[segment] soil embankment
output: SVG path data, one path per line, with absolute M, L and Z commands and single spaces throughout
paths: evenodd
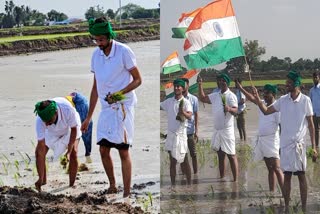
M 82 36 L 78 36 L 60 37 L 53 39 L 24 40 L 17 41 L 10 43 L 4 43 L 0 44 L 0 56 L 12 55 L 33 53 L 38 52 L 42 52 L 62 50 L 69 49 L 87 47 L 96 45 L 92 41 L 92 37 L 88 35 L 84 35 Z M 159 40 L 159 29 L 155 28 L 147 28 L 143 29 L 128 31 L 123 31 L 118 34 L 116 40 L 122 42 L 126 43 L 129 42 L 135 42 L 153 40 Z

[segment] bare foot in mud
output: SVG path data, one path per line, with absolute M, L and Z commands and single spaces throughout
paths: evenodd
M 36 182 L 35 183 L 35 187 L 38 192 L 41 192 L 41 186 L 46 185 L 46 181 L 42 182 L 39 180 Z
M 118 193 L 118 189 L 114 186 L 110 186 L 107 191 L 107 194 L 114 194 Z
M 123 198 L 131 197 L 130 196 L 130 192 L 124 192 L 123 194 Z

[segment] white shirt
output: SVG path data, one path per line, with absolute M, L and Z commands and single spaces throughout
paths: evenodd
M 272 135 L 279 129 L 280 119 L 280 112 L 276 112 L 269 115 L 264 115 L 259 108 L 259 120 L 258 124 L 259 136 L 267 136 Z M 262 102 L 266 105 L 265 101 Z M 274 103 L 270 104 L 273 105 Z
M 172 98 L 169 98 L 160 103 L 161 109 L 167 112 L 168 126 L 168 131 L 175 133 L 182 132 L 186 131 L 188 120 L 184 120 L 186 121 L 182 124 L 180 121 L 176 120 L 176 117 L 179 111 L 179 105 L 181 100 L 184 99 L 184 108 L 183 106 L 184 111 L 187 111 L 192 112 L 192 107 L 190 103 L 187 99 L 183 97 L 178 100 L 174 97 L 170 97 Z M 185 130 L 180 130 L 181 128 Z
M 194 113 L 198 112 L 199 106 L 198 98 L 197 97 L 193 95 L 188 92 L 187 95 L 188 96 L 185 96 L 186 99 L 190 101 L 192 107 L 192 111 L 193 111 L 191 119 L 188 120 L 187 130 L 187 134 L 194 134 L 195 132 L 195 118 Z
M 228 89 L 222 94 L 221 95 L 221 91 L 209 94 L 208 96 L 212 104 L 212 109 L 214 124 L 214 128 L 217 130 L 221 130 L 229 127 L 234 126 L 234 116 L 228 112 L 225 115 L 224 111 L 224 107 L 222 101 L 222 96 L 223 94 L 226 98 L 226 105 L 230 106 L 231 107 L 238 107 L 238 104 L 236 95 Z
M 80 117 L 76 110 L 71 104 L 68 100 L 62 97 L 59 97 L 51 99 L 55 101 L 56 101 L 57 105 L 58 119 L 56 124 L 53 123 L 52 125 L 48 126 L 45 125 L 45 121 L 44 123 L 39 116 L 37 116 L 36 121 L 36 126 L 37 140 L 41 140 L 45 139 L 45 133 L 46 131 L 50 133 L 50 135 L 59 136 L 63 136 L 67 134 L 70 128 L 76 127 L 80 127 L 81 125 Z M 81 137 L 81 131 L 79 134 L 77 131 L 77 138 Z
M 280 117 L 281 125 L 280 146 L 281 148 L 285 147 L 294 142 L 298 142 L 302 141 L 307 131 L 308 124 L 306 116 L 312 116 L 313 114 L 312 106 L 310 98 L 300 92 L 299 96 L 294 100 L 291 99 L 290 93 L 286 95 L 281 96 L 273 105 L 276 111 L 278 111 L 281 113 Z
M 114 40 L 113 39 L 111 51 L 107 57 L 102 50 L 98 47 L 94 50 L 91 61 L 91 70 L 95 75 L 98 95 L 102 108 L 105 108 L 111 106 L 104 100 L 109 91 L 112 95 L 112 93 L 119 91 L 124 88 L 132 81 L 132 77 L 130 73 L 131 70 L 136 67 L 136 59 L 134 54 L 130 48 L 126 45 Z M 125 94 L 126 98 L 123 102 L 127 105 L 135 105 L 137 101 L 136 95 L 134 90 L 130 92 Z
M 309 95 L 312 102 L 313 109 L 314 113 L 317 117 L 320 117 L 320 83 L 318 84 L 316 85 L 318 86 L 313 86 L 310 90 Z

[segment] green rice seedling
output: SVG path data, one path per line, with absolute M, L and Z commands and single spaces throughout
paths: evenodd
M 19 186 L 21 186 L 19 181 L 20 175 L 17 171 L 14 175 L 14 178 L 16 182 L 18 185 Z
M 151 192 L 146 193 L 148 194 L 148 196 L 151 206 L 153 206 L 153 200 Z
M 214 199 L 214 190 L 213 185 L 210 185 L 208 188 L 208 196 L 212 199 Z
M 15 159 L 14 164 L 18 172 L 20 170 L 19 167 L 19 163 L 17 159 L 16 161 Z
M 27 153 L 25 153 L 26 157 L 19 151 L 18 152 L 22 159 L 25 164 L 25 165 L 28 170 L 29 166 L 29 165 L 31 161 L 31 159 Z
M 5 154 L 2 154 L 5 159 L 7 160 L 8 164 L 11 164 L 11 162 L 7 157 Z
M 266 214 L 274 214 L 274 209 L 271 207 L 267 207 L 266 210 Z
M 35 144 L 31 139 L 31 143 L 34 149 L 36 148 Z
M 6 175 L 8 175 L 8 169 L 5 163 L 3 162 L 2 161 L 3 168 Z
M 37 175 L 37 171 L 36 164 L 34 164 L 32 170 L 32 175 L 35 176 Z
M 0 186 L 4 186 L 4 183 L 2 179 L 0 177 Z

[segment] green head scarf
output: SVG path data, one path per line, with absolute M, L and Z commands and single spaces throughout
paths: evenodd
M 231 80 L 228 74 L 224 73 L 222 73 L 218 75 L 217 78 L 217 79 L 221 78 L 225 80 L 228 86 L 230 85 Z
M 295 71 L 290 71 L 287 76 L 287 78 L 291 79 L 294 83 L 295 88 L 296 87 L 299 87 L 301 84 L 301 78 L 300 74 Z
M 103 35 L 107 35 L 107 38 L 110 39 L 114 39 L 116 36 L 116 34 L 112 29 L 110 22 L 106 21 L 101 23 L 95 23 L 95 21 L 92 17 L 90 20 L 89 18 L 89 30 L 90 34 L 96 36 Z
M 41 110 L 40 111 L 40 107 L 42 103 L 43 102 L 40 102 L 36 103 L 34 113 L 39 116 L 42 120 L 42 121 L 47 122 L 51 120 L 55 114 L 55 113 L 57 109 L 57 105 L 55 101 L 51 101 L 51 102 L 48 106 Z
M 185 81 L 181 79 L 175 79 L 173 83 L 174 85 L 178 85 L 184 88 L 185 88 Z
M 277 94 L 277 86 L 275 85 L 267 84 L 264 86 L 264 90 L 265 90 L 274 94 Z

